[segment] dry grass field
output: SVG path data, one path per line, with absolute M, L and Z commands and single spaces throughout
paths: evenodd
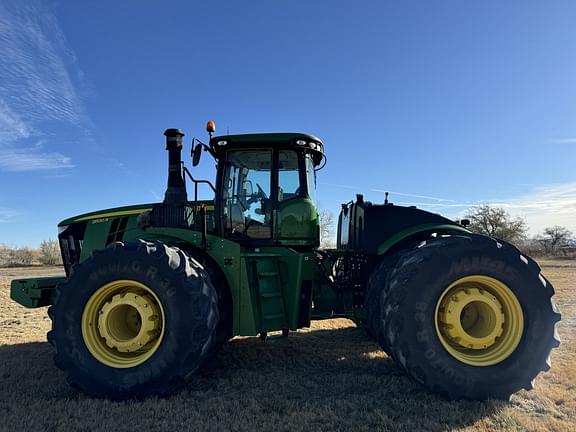
M 286 341 L 262 343 L 258 338 L 239 338 L 227 343 L 213 363 L 196 376 L 184 392 L 170 398 L 120 403 L 89 399 L 68 387 L 61 372 L 53 366 L 51 349 L 44 334 L 51 327 L 45 309 L 27 310 L 9 301 L 9 283 L 11 278 L 60 273 L 60 269 L 0 269 L 0 431 L 154 430 L 271 430 L 278 431 L 323 430 L 428 430 L 435 431 L 458 430 L 470 431 L 505 430 L 572 431 L 576 426 L 576 261 L 542 261 L 543 271 L 556 287 L 556 299 L 564 316 L 559 329 L 563 344 L 552 355 L 552 371 L 539 376 L 535 390 L 514 395 L 511 402 L 450 402 L 428 393 L 397 370 L 393 363 L 362 331 L 346 320 L 331 320 L 314 324 L 312 329 L 295 333 Z

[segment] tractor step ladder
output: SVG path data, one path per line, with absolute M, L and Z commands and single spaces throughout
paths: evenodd
M 283 291 L 282 280 L 279 261 L 276 256 L 261 256 L 255 260 L 255 267 L 258 293 L 262 323 L 262 329 L 264 332 L 286 328 L 288 327 Z

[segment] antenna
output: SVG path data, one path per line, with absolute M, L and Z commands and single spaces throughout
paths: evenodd
M 385 200 L 384 204 L 387 205 L 388 205 L 388 197 L 389 193 L 387 192 L 385 192 Z

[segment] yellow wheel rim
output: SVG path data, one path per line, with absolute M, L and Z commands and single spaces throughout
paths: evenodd
M 115 368 L 130 368 L 140 365 L 150 358 L 157 350 L 163 340 L 165 321 L 164 312 L 160 301 L 153 291 L 144 284 L 131 280 L 117 280 L 104 285 L 97 290 L 90 298 L 85 305 L 82 317 L 82 334 L 86 347 L 97 360 L 106 365 Z
M 472 275 L 457 280 L 446 289 L 440 297 L 435 310 L 435 323 L 437 335 L 445 349 L 454 357 L 464 363 L 474 366 L 490 366 L 501 362 L 510 356 L 517 347 L 521 340 L 524 326 L 524 318 L 521 306 L 516 296 L 507 285 L 500 281 L 491 277 L 479 275 Z

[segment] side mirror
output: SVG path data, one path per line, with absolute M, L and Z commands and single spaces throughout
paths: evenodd
M 197 144 L 194 148 L 192 152 L 192 163 L 193 167 L 198 165 L 200 161 L 203 148 L 203 144 Z

